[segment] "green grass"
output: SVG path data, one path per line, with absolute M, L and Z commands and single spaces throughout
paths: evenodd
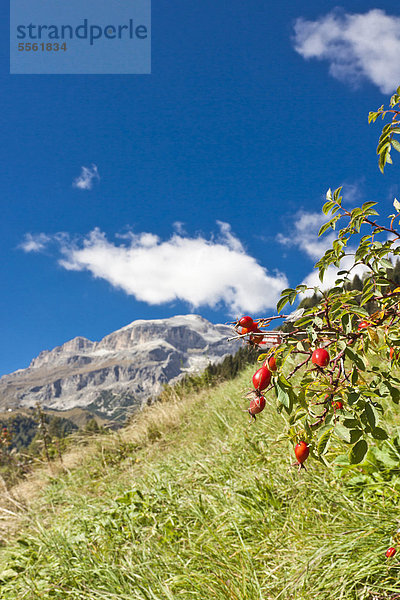
M 147 410 L 123 433 L 100 438 L 87 448 L 82 466 L 52 478 L 21 525 L 10 545 L 0 549 L 0 599 L 149 600 L 223 600 L 321 600 L 394 598 L 400 591 L 400 564 L 396 557 L 387 562 L 385 551 L 398 527 L 399 513 L 389 486 L 380 494 L 355 494 L 345 481 L 336 479 L 332 472 L 309 458 L 307 472 L 291 468 L 293 457 L 286 442 L 274 443 L 283 425 L 273 399 L 254 424 L 249 424 L 243 393 L 255 368 L 249 368 L 233 381 Z

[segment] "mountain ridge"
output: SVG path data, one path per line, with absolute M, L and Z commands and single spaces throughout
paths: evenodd
M 192 373 L 204 369 L 209 362 L 214 363 L 237 351 L 238 343 L 226 342 L 232 330 L 226 325 L 215 325 L 198 315 L 189 314 L 154 320 L 137 320 L 105 336 L 98 342 L 78 336 L 50 350 L 42 350 L 26 369 L 21 369 L 0 378 L 0 409 L 4 410 L 32 406 L 39 402 L 44 409 L 67 410 L 75 407 L 86 408 L 104 417 L 118 418 L 150 401 L 160 392 L 164 384 L 173 382 L 184 373 Z

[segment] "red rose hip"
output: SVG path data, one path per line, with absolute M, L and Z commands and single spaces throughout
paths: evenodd
M 254 386 L 256 390 L 261 391 L 268 387 L 270 383 L 271 379 L 271 372 L 267 367 L 263 366 L 255 372 L 252 379 Z
M 243 316 L 239 321 L 239 325 L 242 327 L 246 328 L 250 328 L 255 325 L 253 319 L 249 316 Z
M 389 558 L 393 557 L 396 553 L 396 548 L 392 547 L 391 547 L 387 549 L 386 553 L 386 557 Z
M 319 348 L 315 349 L 312 355 L 312 363 L 320 367 L 325 367 L 329 364 L 330 358 L 328 351 L 324 348 Z
M 252 400 L 251 399 L 250 405 L 248 411 L 251 416 L 253 416 L 261 412 L 264 410 L 266 402 L 264 396 L 259 396 Z
M 342 410 L 343 408 L 343 403 L 340 401 L 334 401 L 331 403 L 333 407 L 337 410 Z
M 277 369 L 277 365 L 275 356 L 271 355 L 268 359 L 265 360 L 264 365 L 265 366 L 272 372 L 276 371 Z
M 309 449 L 307 444 L 303 441 L 300 441 L 295 447 L 294 451 L 299 465 L 302 465 L 308 457 L 309 455 Z

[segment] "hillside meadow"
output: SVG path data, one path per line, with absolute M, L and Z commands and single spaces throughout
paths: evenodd
M 64 456 L 64 467 L 55 463 L 52 473 L 41 468 L 25 482 L 22 497 L 16 488 L 1 509 L 3 545 L 0 549 L 0 599 L 127 600 L 245 600 L 379 600 L 400 598 L 400 563 L 397 556 L 390 560 L 384 557 L 400 524 L 398 505 L 400 490 L 398 465 L 395 454 L 391 465 L 374 471 L 366 465 L 351 468 L 325 467 L 310 457 L 305 471 L 293 467 L 293 449 L 286 439 L 278 440 L 284 417 L 277 413 L 274 393 L 269 394 L 265 411 L 251 424 L 245 410 L 249 402 L 245 398 L 255 366 L 248 367 L 233 380 L 182 395 L 171 392 L 166 400 L 142 411 L 127 428 L 111 435 L 94 437 Z M 392 412 L 391 435 L 399 434 L 398 417 Z M 326 457 L 332 462 L 341 449 L 334 446 Z

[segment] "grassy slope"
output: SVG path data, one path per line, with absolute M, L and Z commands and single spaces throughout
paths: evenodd
M 235 380 L 175 403 L 153 407 L 140 415 L 135 423 L 121 435 L 116 434 L 100 440 L 86 454 L 82 466 L 50 480 L 12 545 L 0 551 L 1 599 L 37 598 L 154 600 L 179 599 L 286 600 L 386 598 L 383 589 L 400 590 L 399 562 L 395 559 L 389 564 L 383 555 L 397 527 L 398 512 L 388 493 L 369 502 L 358 499 L 326 469 L 309 459 L 309 470 L 300 474 L 289 466 L 293 460 L 286 443 L 273 444 L 283 424 L 272 403 L 251 427 L 245 413 L 240 410 L 246 406 L 243 394 L 254 368 L 250 368 Z M 373 585 L 379 592 L 375 597 L 368 591 Z

